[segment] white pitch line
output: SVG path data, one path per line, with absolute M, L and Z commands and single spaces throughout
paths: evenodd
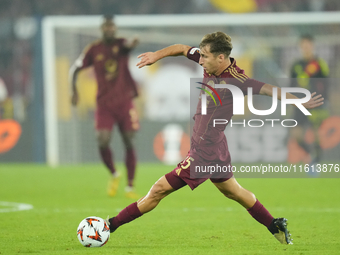
M 296 207 L 298 208 L 292 207 L 288 208 L 280 207 L 275 207 L 273 208 L 270 207 L 266 208 L 270 211 L 285 212 L 294 212 L 315 213 L 340 213 L 340 208 L 331 208 L 327 207 L 323 208 L 301 207 Z M 179 209 L 177 210 L 181 210 L 184 212 L 200 212 L 207 211 L 214 212 L 212 211 L 225 212 L 240 211 L 245 210 L 241 207 L 237 208 L 231 207 L 210 207 L 212 208 L 206 207 L 194 207 L 192 208 L 185 208 Z M 177 209 L 169 209 L 171 210 L 166 209 L 160 210 L 163 211 L 172 211 Z
M 185 212 L 183 213 L 198 212 L 200 213 L 205 212 L 240 212 L 246 210 L 241 207 L 194 207 L 190 208 L 186 207 L 172 208 L 156 208 L 155 211 L 164 213 L 165 212 Z M 40 213 L 51 213 L 49 212 L 58 213 L 95 213 L 118 213 L 124 208 L 114 208 L 110 209 L 104 208 L 83 208 L 66 208 L 62 209 L 58 208 L 43 208 L 35 209 L 35 212 Z M 271 212 L 287 212 L 310 213 L 340 213 L 340 208 L 335 208 L 327 207 L 323 208 L 301 207 L 292 207 L 288 208 L 280 207 L 268 207 L 267 209 Z M 13 207 L 11 208 L 0 208 L 0 213 L 5 212 L 10 212 L 24 210 L 28 210 L 33 208 L 33 206 L 28 204 L 23 204 L 7 202 L 0 202 L 0 206 Z M 16 207 L 14 209 L 14 205 L 21 205 Z
M 8 202 L 4 201 L 0 201 L 0 207 L 6 207 L 4 208 L 0 208 L 0 213 L 6 213 L 10 212 L 21 211 L 33 209 L 33 205 L 22 203 Z

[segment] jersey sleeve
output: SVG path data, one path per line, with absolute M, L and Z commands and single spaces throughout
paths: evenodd
M 124 38 L 120 38 L 119 41 L 120 49 L 120 53 L 124 55 L 125 54 L 129 54 L 132 49 L 133 48 L 129 48 L 127 45 L 127 40 Z
M 328 77 L 329 75 L 329 69 L 328 65 L 325 60 L 324 60 L 320 58 L 319 60 L 319 64 L 321 72 L 322 77 Z
M 298 87 L 297 80 L 297 71 L 295 71 L 301 67 L 298 67 L 299 64 L 296 62 L 292 64 L 290 71 L 290 87 Z
M 187 54 L 187 58 L 198 63 L 199 63 L 200 55 L 200 49 L 196 47 L 192 47 L 188 50 Z
M 297 63 L 293 63 L 290 70 L 290 77 L 293 78 L 297 78 L 297 74 L 295 68 L 296 70 L 296 67 Z
M 78 68 L 82 69 L 91 66 L 93 64 L 93 60 L 92 55 L 93 47 L 90 45 L 86 47 L 82 53 L 75 62 L 75 66 Z
M 253 88 L 253 95 L 255 94 L 259 94 L 262 87 L 265 83 L 254 79 L 252 79 L 248 77 L 248 79 L 244 82 L 244 86 L 247 88 L 249 87 Z M 245 94 L 247 94 L 247 90 L 248 91 L 247 89 Z
M 244 72 L 244 70 L 237 68 L 236 70 L 232 71 L 231 72 L 239 86 L 245 95 L 247 95 L 249 86 L 250 87 L 253 88 L 252 93 L 255 94 L 259 94 L 262 87 L 265 83 L 248 77 Z

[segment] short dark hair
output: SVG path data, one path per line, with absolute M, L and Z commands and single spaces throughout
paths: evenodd
M 114 25 L 114 16 L 111 14 L 107 14 L 103 15 L 103 18 L 102 25 L 104 25 L 108 23 L 113 23 Z
M 231 41 L 231 37 L 228 35 L 222 32 L 213 32 L 215 33 L 208 34 L 203 37 L 200 43 L 199 47 L 202 48 L 208 45 L 210 45 L 210 52 L 214 54 L 215 56 L 220 54 L 224 54 L 226 56 L 224 57 L 229 57 L 230 54 L 233 47 Z
M 111 14 L 105 14 L 107 15 L 103 15 L 103 20 L 101 24 L 101 28 L 102 27 L 108 24 L 113 24 L 113 25 L 115 24 L 114 20 L 114 16 Z
M 103 15 L 104 20 L 109 20 L 113 21 L 114 17 L 114 15 L 112 14 L 107 14 Z
M 304 34 L 300 36 L 300 41 L 303 40 L 307 40 L 311 42 L 315 41 L 314 40 L 314 37 L 310 34 Z

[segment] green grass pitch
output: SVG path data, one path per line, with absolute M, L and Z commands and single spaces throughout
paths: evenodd
M 16 254 L 20 253 L 41 254 L 152 254 L 272 254 L 339 254 L 340 246 L 339 236 L 340 222 L 340 179 L 238 179 L 240 184 L 255 193 L 258 198 L 275 217 L 288 217 L 290 230 L 292 234 L 294 245 L 290 246 L 281 245 L 263 226 L 258 223 L 237 203 L 226 198 L 208 181 L 192 192 L 189 187 L 185 187 L 164 199 L 155 210 L 130 223 L 123 226 L 111 235 L 109 242 L 103 248 L 85 248 L 79 242 L 76 235 L 76 229 L 81 220 L 89 216 L 98 216 L 104 218 L 108 215 L 113 216 L 123 208 L 135 201 L 124 198 L 125 179 L 123 177 L 117 198 L 109 198 L 106 194 L 108 174 L 103 165 L 87 165 L 65 166 L 54 169 L 42 165 L 26 164 L 0 164 L 0 201 L 23 203 L 34 205 L 32 210 L 0 213 L 0 254 Z M 137 191 L 140 195 L 144 195 L 158 178 L 173 168 L 159 164 L 139 164 L 136 181 Z M 5 206 L 0 206 L 2 212 Z

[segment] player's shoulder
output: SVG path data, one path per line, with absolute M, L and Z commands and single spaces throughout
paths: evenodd
M 90 47 L 99 47 L 103 45 L 103 41 L 100 39 L 93 41 L 90 45 Z
M 83 52 L 85 53 L 89 51 L 93 48 L 100 46 L 102 43 L 102 41 L 98 39 L 99 40 L 96 40 L 90 43 L 84 48 Z
M 323 58 L 319 57 L 317 57 L 317 61 L 320 67 L 321 71 L 323 75 L 324 76 L 328 76 L 329 74 L 329 67 L 327 63 Z
M 326 61 L 322 58 L 321 57 L 317 57 L 316 59 L 319 64 L 322 65 L 328 65 Z
M 244 68 L 243 70 L 241 67 L 237 65 L 236 60 L 237 59 L 231 58 L 230 57 L 231 64 L 228 68 L 227 70 L 229 70 L 233 73 L 245 74 Z
M 121 38 L 116 38 L 114 43 L 115 45 L 124 46 L 126 44 L 127 40 L 128 39 L 124 38 L 119 37 Z
M 234 58 L 230 58 L 231 62 L 230 66 L 222 73 L 221 78 L 233 78 L 242 82 L 242 83 L 246 81 L 249 77 L 246 75 L 244 70 L 238 66 L 235 59 Z

